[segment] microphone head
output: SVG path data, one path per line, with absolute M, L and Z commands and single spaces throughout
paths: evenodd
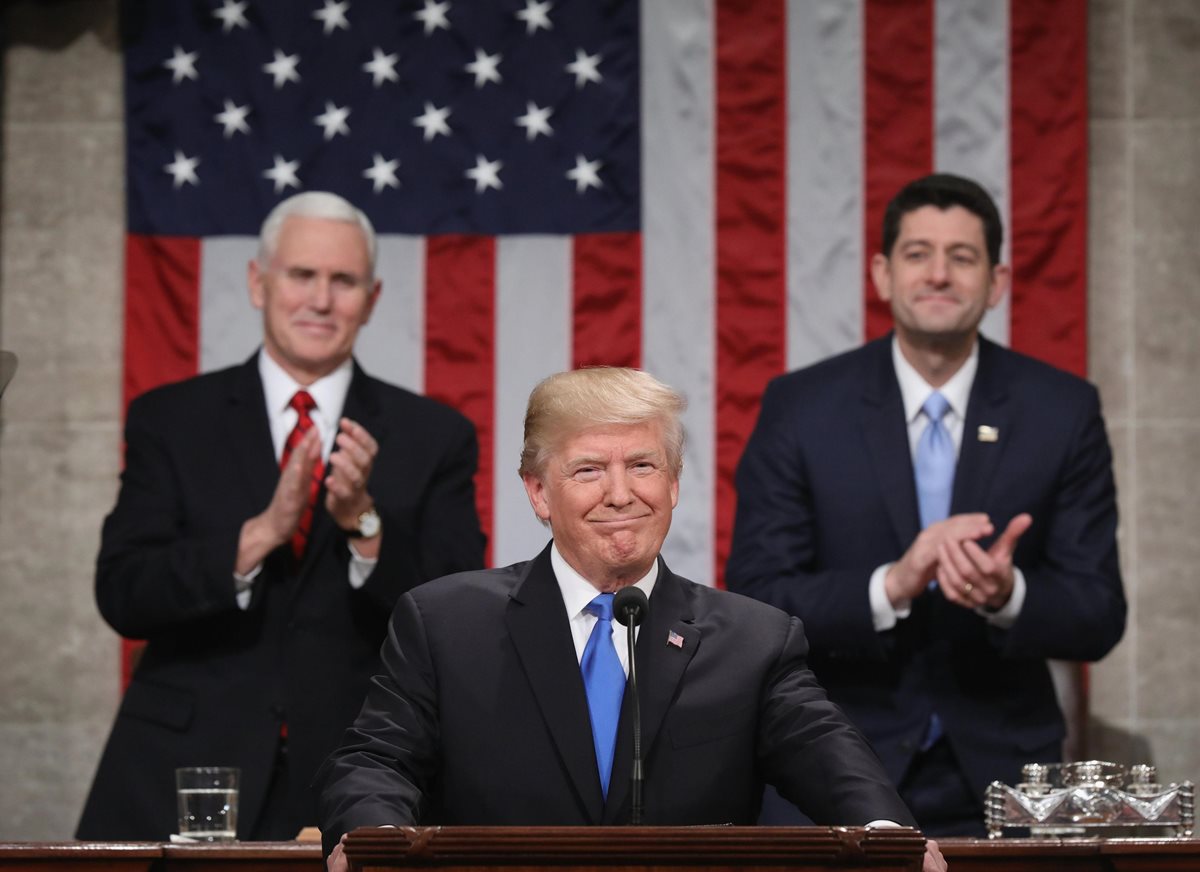
M 648 600 L 644 592 L 635 586 L 629 585 L 616 593 L 613 602 L 614 617 L 622 624 L 628 626 L 636 626 L 641 623 L 648 609 Z

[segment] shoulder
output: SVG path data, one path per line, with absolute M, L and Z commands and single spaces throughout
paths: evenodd
M 982 339 L 980 347 L 979 377 L 985 377 L 1000 389 L 1009 391 L 1018 396 L 1042 402 L 1073 403 L 1090 405 L 1098 403 L 1098 389 L 1085 379 L 1035 358 Z
M 412 589 L 408 594 L 421 610 L 447 610 L 473 611 L 485 608 L 489 605 L 503 605 L 507 602 L 513 590 L 525 573 L 528 561 L 501 568 L 458 572 L 422 584 Z
M 445 403 L 382 380 L 367 374 L 360 369 L 357 375 L 384 415 L 410 422 L 420 422 L 422 426 L 438 431 L 474 431 L 474 426 L 468 418 L 457 410 Z
M 191 414 L 210 415 L 212 406 L 231 396 L 239 380 L 253 376 L 246 373 L 244 364 L 194 376 L 178 381 L 155 387 L 136 397 L 129 405 L 127 418 L 170 416 L 173 420 Z

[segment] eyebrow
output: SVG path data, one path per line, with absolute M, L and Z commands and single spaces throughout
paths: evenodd
M 571 469 L 590 465 L 603 466 L 608 465 L 608 458 L 597 455 L 581 455 L 565 461 L 564 468 Z M 624 456 L 623 462 L 627 463 L 650 459 L 662 461 L 663 453 L 656 449 L 647 449 L 633 452 Z

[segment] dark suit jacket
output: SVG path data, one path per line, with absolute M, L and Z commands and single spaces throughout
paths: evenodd
M 419 587 L 400 598 L 383 651 L 383 673 L 374 680 L 360 716 L 318 776 L 326 851 L 354 827 L 390 824 L 575 825 L 627 823 L 630 816 L 629 777 L 632 755 L 630 695 L 626 693 L 610 791 L 605 803 L 598 779 L 583 684 L 566 613 L 547 549 L 533 561 L 491 571 L 467 573 Z M 821 823 L 862 824 L 881 817 L 908 824 L 912 820 L 866 742 L 824 694 L 805 664 L 807 648 L 800 621 L 752 600 L 697 585 L 671 573 L 663 563 L 636 646 L 643 736 L 645 823 L 660 825 L 754 823 L 766 779 Z M 679 647 L 668 643 L 672 631 L 683 640 Z
M 126 463 L 117 504 L 105 523 L 97 568 L 96 595 L 102 615 L 122 636 L 149 640 L 121 705 L 77 831 L 80 838 L 163 839 L 176 828 L 173 768 L 184 765 L 235 765 L 242 769 L 238 835 L 248 835 L 264 801 L 282 724 L 286 720 L 294 816 L 315 824 L 315 803 L 306 786 L 359 708 L 395 601 L 405 590 L 448 572 L 482 566 L 484 542 L 473 501 L 477 446 L 472 424 L 449 407 L 371 378 L 356 366 L 343 413 L 362 424 L 380 444 L 368 486 L 384 523 L 379 564 L 359 591 L 349 587 L 347 539 L 324 509 L 321 491 L 303 564 L 297 567 L 287 544 L 270 554 L 255 582 L 248 610 L 236 605 L 233 568 L 241 525 L 268 505 L 279 476 L 255 357 L 245 364 L 151 391 L 131 403 L 126 422 Z
M 1020 539 L 1014 558 L 1029 589 L 1019 618 L 1008 631 L 990 626 L 981 616 L 948 603 L 938 591 L 928 592 L 915 600 L 911 616 L 883 634 L 873 629 L 867 582 L 874 569 L 899 558 L 919 533 L 917 497 L 901 394 L 891 358 L 890 336 L 772 382 L 765 393 L 760 417 L 737 471 L 738 509 L 726 579 L 729 588 L 771 603 L 805 620 L 816 675 L 874 745 L 893 780 L 900 781 L 934 709 L 939 713 L 956 754 L 980 796 L 991 779 L 1017 782 L 1022 762 L 1059 759 L 1065 729 L 1044 659 L 1097 660 L 1121 638 L 1126 613 L 1115 540 L 1117 518 L 1110 451 L 1095 389 L 1085 381 L 982 339 L 955 479 L 951 513 L 988 512 L 998 533 L 1020 512 L 1031 512 L 1034 526 Z M 977 438 L 981 425 L 998 429 L 994 443 Z

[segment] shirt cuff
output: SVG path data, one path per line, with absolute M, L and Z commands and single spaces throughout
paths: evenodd
M 870 578 L 868 591 L 874 628 L 878 632 L 882 632 L 892 629 L 899 620 L 908 618 L 911 613 L 911 601 L 906 601 L 900 606 L 893 606 L 887 595 L 885 587 L 885 581 L 887 573 L 894 564 L 889 563 L 877 568 Z
M 1016 621 L 1020 614 L 1027 591 L 1027 585 L 1022 570 L 1013 566 L 1014 583 L 1008 602 L 998 610 L 990 610 L 985 607 L 977 608 L 976 612 L 985 618 L 988 623 L 1000 629 L 1009 629 Z
M 349 581 L 351 588 L 357 590 L 363 587 L 378 563 L 378 558 L 366 558 L 361 556 L 354 547 L 353 541 L 347 543 L 350 552 L 349 573 Z
M 246 574 L 233 573 L 237 606 L 243 611 L 248 609 L 252 598 L 253 583 L 261 572 L 263 564 L 259 563 Z

